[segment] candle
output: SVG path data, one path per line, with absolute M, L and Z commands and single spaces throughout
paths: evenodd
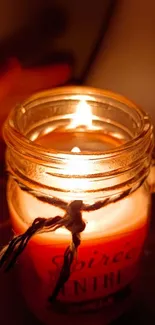
M 43 94 L 40 106 L 37 102 L 38 111 L 42 117 L 42 124 L 33 120 L 34 127 L 28 125 L 28 118 L 30 114 L 30 107 L 37 111 L 32 99 L 22 106 L 22 110 L 27 128 L 22 126 L 31 149 L 34 145 L 34 152 L 27 151 L 27 146 L 19 155 L 13 163 L 9 152 L 7 158 L 9 169 L 15 174 L 15 166 L 20 172 L 17 177 L 27 186 L 32 181 L 32 188 L 47 196 L 53 196 L 69 203 L 75 200 L 81 200 L 89 205 L 106 198 L 111 199 L 110 203 L 98 210 L 81 213 L 87 227 L 81 234 L 81 243 L 71 269 L 71 276 L 61 289 L 57 298 L 61 305 L 58 309 L 59 314 L 64 310 L 70 313 L 101 309 L 105 311 L 108 306 L 113 309 L 118 301 L 121 306 L 128 297 L 132 282 L 137 272 L 139 263 L 147 233 L 150 204 L 150 195 L 147 182 L 143 181 L 147 176 L 151 159 L 152 133 L 149 118 L 132 104 L 105 92 L 101 101 L 106 103 L 106 111 L 101 112 L 100 106 L 96 111 L 98 91 L 92 90 L 92 96 L 86 97 L 87 90 L 84 90 L 84 95 L 79 95 L 80 99 L 77 103 L 77 95 L 73 88 L 71 92 L 70 105 L 64 109 L 66 116 L 62 114 L 62 105 L 66 100 L 57 98 L 49 115 L 49 122 L 45 123 L 41 109 L 46 113 L 42 103 L 46 100 Z M 71 240 L 70 231 L 63 227 L 51 232 L 44 232 L 33 237 L 30 241 L 24 253 L 20 258 L 22 286 L 24 290 L 27 301 L 35 313 L 49 325 L 51 321 L 53 309 L 47 307 L 49 297 L 54 289 L 60 273 L 63 262 L 64 253 Z M 8 200 L 13 228 L 16 234 L 24 233 L 36 218 L 40 217 L 49 218 L 57 216 L 64 217 L 64 211 L 59 207 L 40 201 L 30 192 L 22 190 L 11 177 L 8 184 Z M 121 112 L 125 118 L 114 123 L 116 116 L 112 110 L 113 106 L 118 106 L 117 113 L 119 117 L 119 100 L 130 112 L 130 120 L 126 119 L 124 106 Z M 127 189 L 131 189 L 123 199 L 117 200 L 121 193 L 126 193 Z M 62 89 L 62 95 L 67 93 L 67 102 L 70 89 L 68 90 Z M 139 119 L 143 119 L 143 132 Z M 34 155 L 35 150 L 40 153 L 40 157 Z M 73 102 L 73 110 L 70 114 L 70 106 Z M 107 109 L 107 99 L 111 110 Z M 127 124 L 131 121 L 132 127 Z M 135 137 L 135 143 L 131 141 Z M 105 115 L 110 114 L 108 119 Z M 122 122 L 123 128 L 119 127 Z M 59 96 L 61 91 L 57 90 Z M 94 106 L 94 95 L 96 101 Z M 18 123 L 22 123 L 19 118 Z M 141 132 L 143 136 L 140 140 Z M 137 159 L 139 153 L 139 162 Z

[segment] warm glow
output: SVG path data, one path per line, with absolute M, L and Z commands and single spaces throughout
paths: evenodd
M 68 155 L 68 157 L 64 160 L 66 160 L 66 164 L 64 170 L 64 176 L 65 174 L 67 178 L 61 179 L 61 187 L 69 189 L 71 191 L 85 191 L 89 189 L 89 184 L 90 180 L 87 177 L 88 174 L 92 174 L 93 172 L 93 167 L 91 161 L 89 161 L 87 156 L 82 155 L 82 153 L 79 147 L 77 146 L 76 146 L 71 149 L 71 153 L 75 153 L 73 154 Z M 76 112 L 72 115 L 72 119 L 69 128 L 73 128 L 74 129 L 81 126 L 82 128 L 83 126 L 88 129 L 92 129 L 92 113 L 90 105 L 84 100 L 81 100 L 76 107 Z M 81 153 L 81 155 L 78 154 Z M 70 177 L 67 176 L 69 175 Z
M 76 153 L 80 153 L 82 151 L 77 147 L 73 147 L 71 151 L 71 152 Z
M 61 179 L 61 186 L 67 187 L 71 190 L 87 190 L 89 187 L 89 182 L 87 178 L 83 178 L 83 176 L 87 175 L 92 173 L 92 166 L 90 161 L 88 161 L 87 157 L 81 156 L 83 155 L 78 155 L 81 151 L 79 147 L 73 147 L 71 151 L 73 153 L 75 153 L 75 155 L 70 155 L 66 161 L 66 165 L 64 171 L 65 174 L 72 176 L 73 177 L 66 178 L 64 181 L 64 186 Z M 74 175 L 79 176 L 74 178 Z
M 75 128 L 79 127 L 80 126 L 84 126 L 88 128 L 91 128 L 92 126 L 92 115 L 91 108 L 87 103 L 85 100 L 81 100 L 83 101 L 80 101 L 78 105 L 77 104 L 76 112 L 73 116 L 70 127 Z

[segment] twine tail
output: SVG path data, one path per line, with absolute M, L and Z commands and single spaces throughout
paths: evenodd
M 27 230 L 24 234 L 14 237 L 6 247 L 4 247 L 0 253 L 0 268 L 4 267 L 4 271 L 6 272 L 10 270 L 11 266 L 12 268 L 16 262 L 18 257 L 23 251 L 26 246 L 33 235 L 39 231 L 42 227 L 44 222 L 44 219 L 42 218 L 37 218 Z
M 43 229 L 46 233 L 48 231 L 52 231 L 62 226 L 62 218 L 59 216 L 55 216 L 57 217 L 47 219 L 43 218 L 37 218 L 33 221 L 32 225 L 28 228 L 24 234 L 14 237 L 6 247 L 4 247 L 0 253 L 0 268 L 4 267 L 4 271 L 6 272 L 10 270 L 14 265 L 16 263 L 17 259 L 26 247 L 30 239 L 36 234 L 42 231 Z
M 0 253 L 0 268 L 4 267 L 4 269 L 6 272 L 9 266 L 10 269 L 8 262 L 11 258 L 13 258 L 14 253 L 17 252 L 18 252 L 18 247 L 19 247 L 22 240 L 22 236 L 20 235 L 21 236 L 14 237 L 8 245 L 4 247 Z
M 77 253 L 77 249 L 81 242 L 80 238 L 80 234 L 79 233 L 77 234 L 72 234 L 72 242 L 70 246 L 68 246 L 64 254 L 64 258 L 63 265 L 60 272 L 58 280 L 52 294 L 48 299 L 50 303 L 51 303 L 55 302 L 58 295 L 60 291 L 68 280 L 70 276 L 71 272 L 71 267 L 75 257 Z

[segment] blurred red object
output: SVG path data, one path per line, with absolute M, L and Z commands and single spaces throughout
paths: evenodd
M 6 191 L 5 168 L 4 156 L 5 150 L 5 146 L 4 142 L 2 138 L 2 127 L 5 120 L 11 108 L 32 94 L 32 93 L 57 86 L 63 85 L 65 83 L 70 79 L 71 75 L 71 70 L 68 64 L 57 64 L 43 67 L 24 69 L 16 59 L 9 59 L 7 63 L 0 68 L 0 134 L 0 193 L 1 191 L 0 202 L 1 211 L 0 218 L 0 234 L 1 244 L 6 242 L 9 240 L 10 234 L 11 229 L 9 221 L 9 217 L 5 195 Z
M 33 93 L 46 89 L 65 84 L 69 80 L 71 76 L 71 70 L 70 66 L 66 63 L 61 64 L 56 64 L 43 67 L 27 68 L 23 68 L 18 61 L 18 60 L 13 58 L 8 60 L 5 66 L 0 69 L 0 107 L 1 105 L 0 114 L 0 160 L 4 159 L 3 158 L 4 152 L 4 146 L 2 138 L 2 126 L 11 108 L 18 103 L 22 101 Z

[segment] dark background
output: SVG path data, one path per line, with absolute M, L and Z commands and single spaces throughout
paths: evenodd
M 100 39 L 106 29 L 116 1 L 110 0 L 99 0 L 91 1 L 87 0 L 83 1 L 61 0 L 0 0 L 0 62 L 2 63 L 9 57 L 17 57 L 24 66 L 30 66 L 50 63 L 54 61 L 68 60 L 74 65 L 73 78 L 81 80 L 86 70 L 94 52 L 100 41 Z
M 72 82 L 76 82 L 81 83 L 86 76 L 88 71 L 106 31 L 115 6 L 116 1 L 110 0 L 80 1 L 64 0 L 0 0 L 0 73 L 3 73 L 7 59 L 15 57 L 24 68 L 28 68 L 38 66 L 42 66 L 57 62 L 69 62 L 72 68 Z M 134 305 L 128 314 L 122 317 L 113 324 L 126 325 L 133 323 L 139 325 L 148 325 L 155 324 L 155 228 L 154 216 L 155 206 L 155 197 L 153 205 L 150 232 L 141 270 L 141 274 L 137 283 L 137 293 L 135 297 Z M 8 275 L 0 274 L 0 325 L 9 325 L 13 324 L 20 325 L 40 325 L 26 308 L 18 291 L 18 287 L 13 272 Z M 7 224 L 8 216 L 7 206 L 5 196 L 5 188 L 6 182 L 4 168 L 4 157 L 2 154 L 4 145 L 0 139 L 0 244 L 1 246 L 8 241 L 10 234 L 10 226 Z M 1 106 L 0 111 L 6 108 Z

